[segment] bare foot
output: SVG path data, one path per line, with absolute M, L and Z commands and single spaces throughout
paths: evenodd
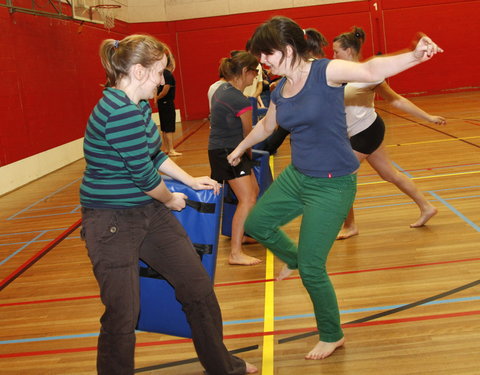
M 278 275 L 276 279 L 278 281 L 280 281 L 288 277 L 294 271 L 290 269 L 289 269 L 287 265 L 285 263 Z
M 343 227 L 340 231 L 336 238 L 337 240 L 341 240 L 349 238 L 359 234 L 358 228 L 354 225 L 355 226 L 347 227 Z
M 251 237 L 246 235 L 244 235 L 242 239 L 242 244 L 257 244 L 258 242 L 258 241 Z
M 339 347 L 344 346 L 345 339 L 343 338 L 336 342 L 327 342 L 319 341 L 316 345 L 305 357 L 305 359 L 315 360 L 327 358 L 329 356 Z
M 437 214 L 438 210 L 432 205 L 428 209 L 424 210 L 422 210 L 421 215 L 418 220 L 414 223 L 409 225 L 411 228 L 415 228 L 420 227 L 426 224 L 428 220 Z
M 171 151 L 167 152 L 167 155 L 170 156 L 180 156 L 183 154 L 174 150 Z
M 233 254 L 231 253 L 229 257 L 229 264 L 232 265 L 248 265 L 246 266 L 254 265 L 258 264 L 262 262 L 260 259 L 253 257 L 247 255 L 242 252 L 238 252 L 240 253 Z
M 245 362 L 246 366 L 246 374 L 251 374 L 256 373 L 258 372 L 258 368 L 255 366 L 247 362 Z

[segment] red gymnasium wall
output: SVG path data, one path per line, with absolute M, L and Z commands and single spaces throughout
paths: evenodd
M 122 38 L 127 31 L 121 24 L 113 31 L 108 34 L 102 26 L 85 23 L 82 27 L 79 22 L 49 18 L 21 13 L 9 14 L 8 9 L 1 7 L 0 12 L 0 167 L 83 137 L 86 119 L 102 92 L 101 84 L 105 83 L 105 75 L 98 57 L 98 50 L 101 41 L 106 38 Z
M 356 24 L 366 30 L 367 38 L 363 53 L 365 58 L 379 52 L 391 52 L 407 47 L 417 31 L 421 31 L 433 37 L 445 50 L 444 54 L 427 63 L 391 79 L 390 83 L 399 93 L 433 93 L 480 88 L 480 70 L 475 67 L 480 53 L 474 43 L 480 39 L 478 23 L 480 0 L 379 0 L 334 4 L 179 21 L 129 24 L 118 22 L 114 30 L 108 32 L 98 25 L 60 20 L 18 13 L 9 14 L 8 9 L 0 7 L 0 83 L 0 166 L 8 164 L 69 142 L 82 137 L 89 113 L 101 95 L 101 85 L 104 81 L 104 74 L 98 56 L 98 48 L 102 39 L 109 38 L 120 39 L 129 33 L 148 32 L 169 44 L 177 60 L 177 96 L 176 105 L 181 111 L 183 120 L 203 119 L 208 116 L 207 89 L 217 78 L 219 60 L 234 49 L 242 49 L 257 25 L 274 15 L 283 15 L 296 19 L 303 28 L 313 27 L 318 29 L 331 41 L 334 36 Z M 331 58 L 331 47 L 325 52 Z

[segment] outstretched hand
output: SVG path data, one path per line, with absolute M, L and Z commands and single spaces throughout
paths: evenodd
M 427 35 L 423 35 L 419 40 L 416 45 L 414 51 L 413 50 L 414 57 L 422 62 L 426 61 L 432 58 L 435 54 L 444 52 L 442 48 L 441 48 L 431 39 Z
M 219 193 L 220 189 L 220 186 L 218 182 L 206 176 L 201 176 L 203 177 L 198 177 L 194 178 L 193 183 L 189 186 L 195 190 L 213 190 L 215 195 Z

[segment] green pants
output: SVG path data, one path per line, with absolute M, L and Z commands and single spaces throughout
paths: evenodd
M 251 212 L 245 224 L 245 231 L 269 249 L 292 269 L 298 269 L 301 279 L 311 298 L 313 305 L 321 340 L 327 342 L 339 341 L 343 336 L 335 291 L 326 270 L 327 256 L 354 200 L 356 189 L 356 175 L 328 178 L 317 178 L 304 175 L 290 165 L 284 170 L 263 195 Z M 299 236 L 298 246 L 279 228 L 300 215 L 303 215 Z

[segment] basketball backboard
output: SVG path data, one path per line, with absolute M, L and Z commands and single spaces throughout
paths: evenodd
M 73 18 L 78 20 L 91 22 L 100 24 L 104 24 L 105 20 L 97 6 L 124 6 L 123 1 L 111 0 L 71 0 L 72 6 L 72 12 Z
M 72 14 L 74 19 L 102 24 L 103 24 L 103 21 L 99 14 L 94 7 L 99 4 L 99 0 L 72 0 Z M 104 1 L 100 0 L 102 4 Z

